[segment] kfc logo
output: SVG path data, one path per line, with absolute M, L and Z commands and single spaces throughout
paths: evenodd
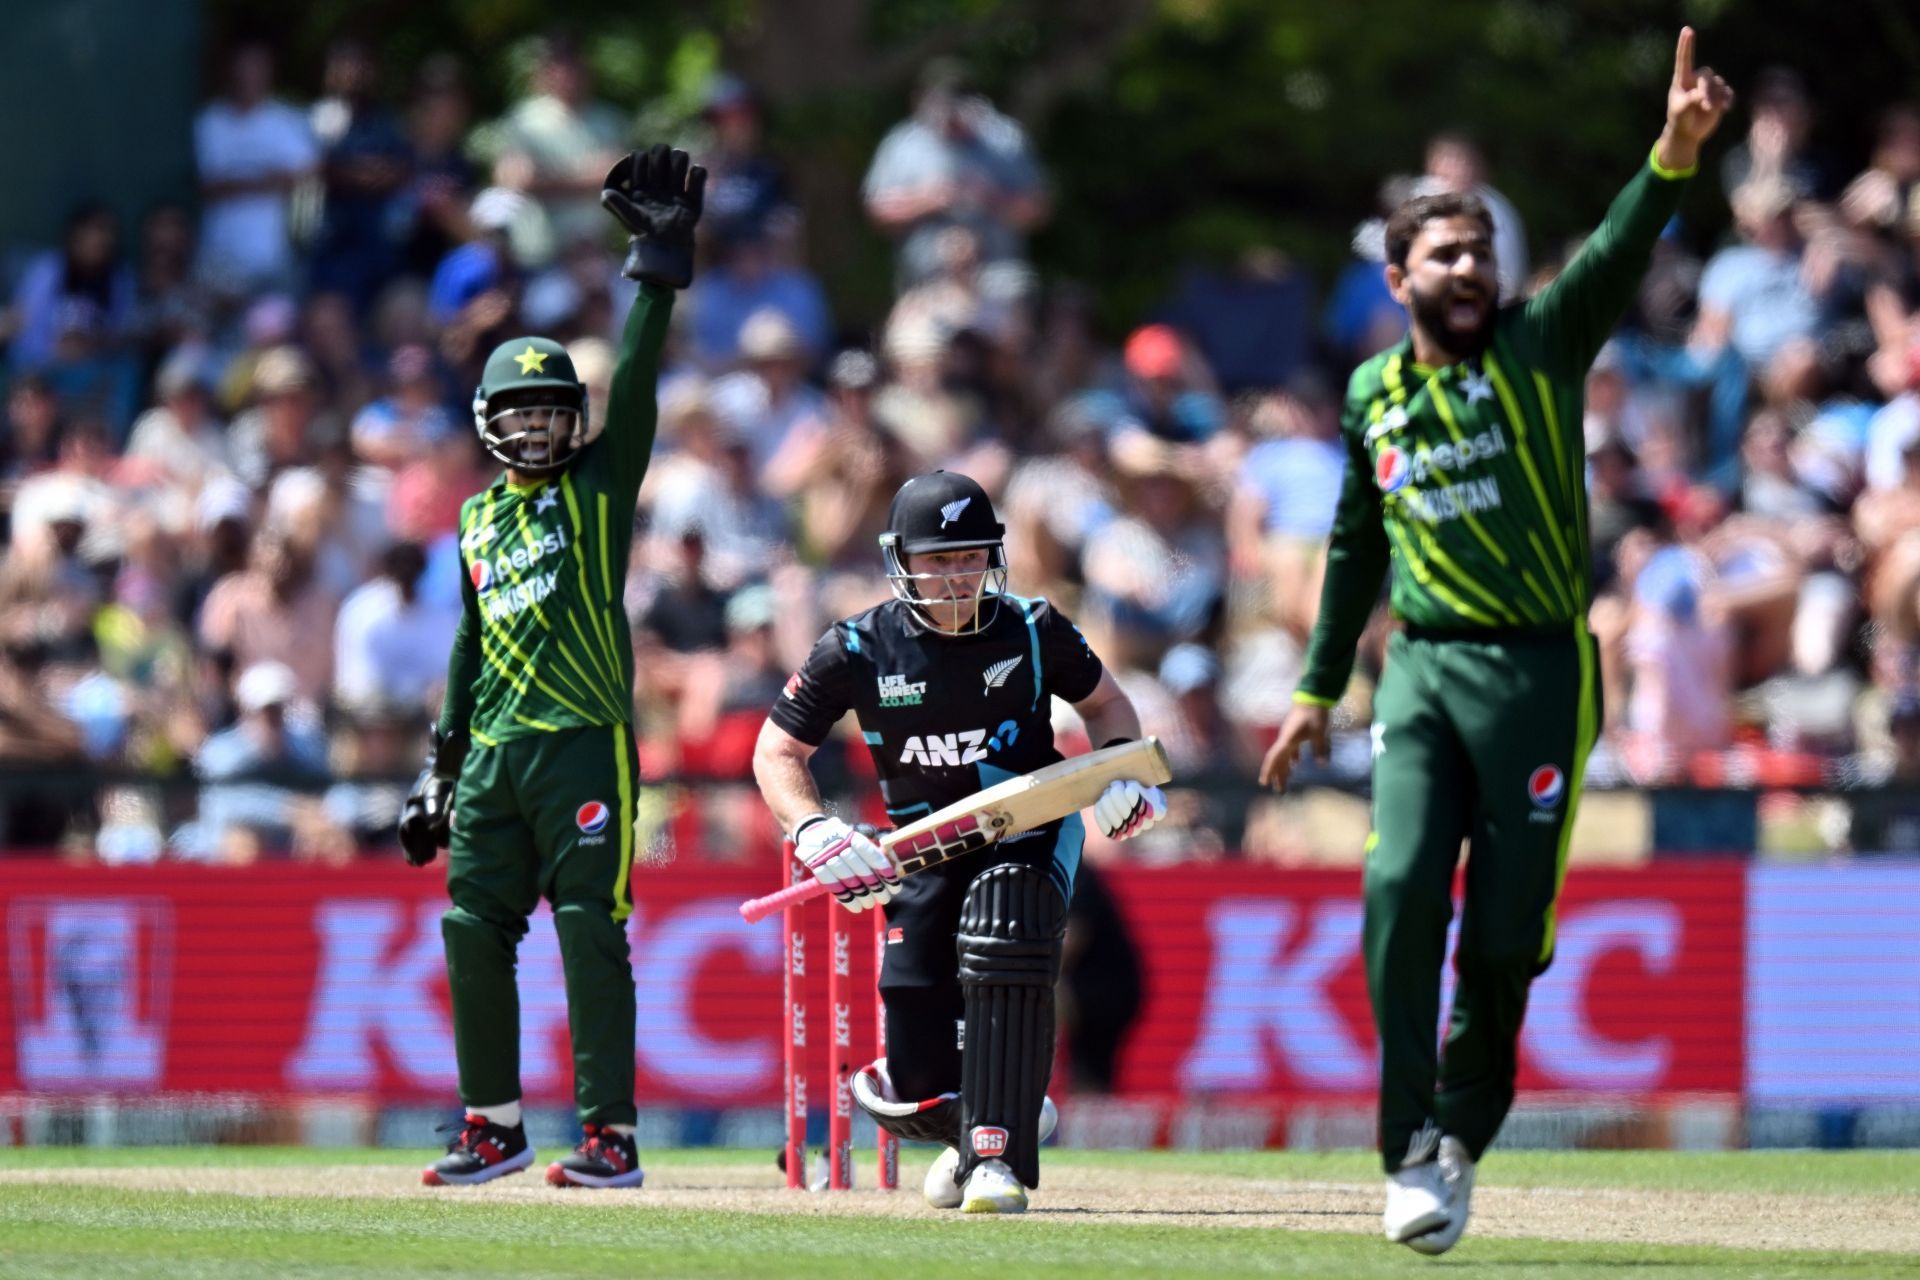
M 160 1085 L 165 1066 L 166 1029 L 172 970 L 172 918 L 170 905 L 161 899 L 21 899 L 8 909 L 9 967 L 13 989 L 17 1063 L 22 1084 L 48 1090 Z

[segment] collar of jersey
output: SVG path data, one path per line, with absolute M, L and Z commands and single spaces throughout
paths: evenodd
M 538 477 L 523 485 L 511 482 L 504 468 L 490 487 L 496 490 L 508 490 L 523 495 L 535 492 L 547 484 L 557 482 L 558 477 Z

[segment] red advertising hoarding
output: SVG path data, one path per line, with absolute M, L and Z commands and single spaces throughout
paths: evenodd
M 440 936 L 442 877 L 397 866 L 111 869 L 0 862 L 0 935 L 8 970 L 0 989 L 0 1093 L 201 1093 L 353 1095 L 391 1102 L 449 1100 L 455 1077 Z M 1142 950 L 1147 1000 L 1124 1053 L 1122 1092 L 1282 1101 L 1362 1099 L 1372 1091 L 1375 1052 L 1358 949 L 1361 908 L 1358 872 L 1290 872 L 1233 863 L 1160 870 L 1116 869 L 1108 879 Z M 1742 1090 L 1744 868 L 1729 864 L 1574 874 L 1562 909 L 1558 961 L 1536 987 L 1522 1051 L 1522 1088 L 1640 1098 Z M 684 863 L 636 873 L 637 908 L 630 925 L 639 998 L 639 1096 L 650 1103 L 718 1107 L 777 1104 L 780 1090 L 780 938 L 777 922 L 744 925 L 734 907 L 775 875 L 740 880 L 732 867 Z M 521 950 L 522 1077 L 528 1100 L 561 1102 L 571 1096 L 563 986 L 551 925 L 542 913 Z

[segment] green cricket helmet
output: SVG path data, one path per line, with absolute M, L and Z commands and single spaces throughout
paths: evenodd
M 520 337 L 499 344 L 488 358 L 472 404 L 476 428 L 488 453 L 509 468 L 531 476 L 555 475 L 569 464 L 587 441 L 587 392 L 564 345 L 543 337 Z

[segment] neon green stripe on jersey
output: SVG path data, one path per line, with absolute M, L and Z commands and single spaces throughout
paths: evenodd
M 609 656 L 613 658 L 616 669 L 622 669 L 623 665 L 618 657 L 619 647 L 615 640 L 617 632 L 612 615 L 616 595 L 610 566 L 611 550 L 611 539 L 608 520 L 608 500 L 605 494 L 597 494 L 596 499 L 600 544 L 601 571 L 604 606 L 595 616 L 599 627 L 604 629 Z M 631 528 L 625 533 L 630 541 Z
M 1485 356 L 1485 366 L 1511 422 L 1525 422 L 1524 412 L 1512 383 L 1490 349 Z M 1565 464 L 1565 453 L 1558 429 L 1550 415 L 1542 415 L 1554 460 L 1553 473 L 1564 494 L 1570 497 L 1570 491 L 1564 490 L 1568 474 Z
M 1590 594 L 1591 560 L 1584 534 L 1588 527 L 1584 450 L 1569 447 L 1567 479 L 1576 545 L 1580 546 L 1583 557 L 1579 570 L 1583 598 Z M 1549 381 L 1546 375 L 1536 370 L 1532 375 L 1536 391 L 1548 429 L 1557 438 L 1563 436 Z
M 1478 596 L 1506 619 L 1517 623 L 1521 620 L 1511 605 L 1489 590 L 1448 555 L 1428 528 L 1417 523 L 1412 526 L 1419 538 L 1420 547 L 1426 559 L 1443 570 L 1462 586 Z M 1529 612 L 1527 620 L 1534 620 Z
M 1404 532 L 1395 524 L 1390 523 L 1386 526 L 1390 537 L 1400 554 L 1401 561 L 1406 564 L 1417 582 L 1432 595 L 1478 625 L 1491 626 L 1498 625 L 1501 620 L 1477 608 L 1438 582 L 1432 571 L 1414 548 Z
M 555 672 L 556 679 L 565 684 L 569 690 L 584 701 L 597 700 L 603 709 L 613 715 L 617 723 L 621 718 L 616 705 L 607 693 L 607 685 L 611 683 L 603 673 L 597 678 L 588 675 L 566 645 L 564 638 L 557 633 L 539 603 L 531 605 L 535 616 L 549 633 L 550 642 L 564 662 L 568 664 L 579 678 L 577 683 L 560 672 Z M 541 538 L 533 531 L 524 503 L 516 513 L 524 542 L 530 546 L 537 545 Z M 578 545 L 577 532 L 574 541 Z
M 1443 423 L 1456 443 L 1463 443 L 1465 438 L 1459 428 L 1451 408 L 1436 378 L 1428 383 L 1432 400 Z M 1462 510 L 1461 517 L 1486 548 L 1497 564 L 1504 568 L 1509 565 L 1509 558 L 1504 550 L 1493 540 L 1479 520 L 1469 512 Z M 1444 486 L 1451 486 L 1453 481 L 1436 467 L 1429 471 Z
M 589 621 L 603 650 L 602 655 L 615 672 L 622 669 L 611 635 L 602 633 L 598 613 L 590 613 Z M 589 608 L 593 596 L 590 585 L 589 568 L 584 549 L 580 540 L 576 540 L 575 549 L 583 608 Z M 584 531 L 586 527 L 572 483 L 572 478 L 569 474 L 562 477 L 562 490 L 576 528 Z
M 514 719 L 519 723 L 545 731 L 558 732 L 561 727 L 539 719 L 515 711 Z
M 515 645 L 505 622 L 497 618 L 488 618 L 482 608 L 483 636 L 492 636 L 521 667 L 522 675 L 509 667 L 491 647 L 483 643 L 482 648 L 485 659 L 522 698 L 526 697 L 530 687 L 539 689 L 562 707 L 590 723 L 598 722 L 594 717 L 544 681 L 535 669 L 531 659 Z M 487 511 L 489 522 L 493 513 L 493 500 L 490 495 Z M 509 579 L 510 586 L 520 580 L 517 571 Z
M 1524 417 L 1505 378 L 1498 371 L 1498 366 L 1489 350 L 1484 361 L 1516 438 L 1516 453 L 1529 482 L 1550 538 L 1554 544 L 1568 583 L 1574 578 L 1574 567 L 1553 509 L 1533 460 Z M 1573 608 L 1571 593 L 1556 584 L 1557 593 L 1562 595 L 1569 610 Z
M 618 816 L 620 848 L 618 871 L 613 893 L 614 901 L 613 919 L 618 923 L 626 920 L 632 909 L 630 878 L 634 853 L 634 826 L 633 783 L 630 776 L 626 726 L 616 725 L 613 729 L 617 776 Z

